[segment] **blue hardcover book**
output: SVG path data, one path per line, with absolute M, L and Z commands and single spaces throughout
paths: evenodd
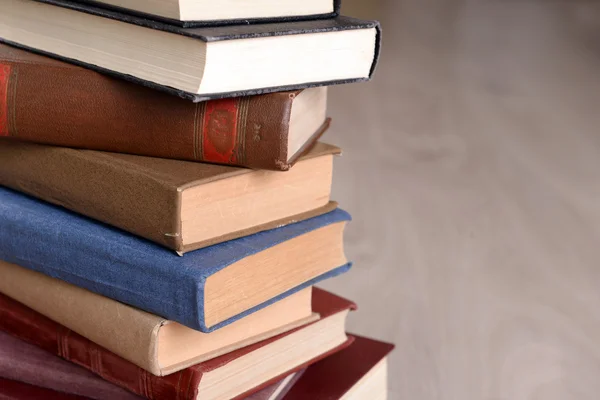
M 156 244 L 63 209 L 0 186 L 0 259 L 43 273 L 204 332 L 211 332 L 304 288 L 347 271 L 351 265 L 345 258 L 343 250 L 343 230 L 346 222 L 350 220 L 349 214 L 339 209 L 311 219 L 188 253 L 181 257 Z

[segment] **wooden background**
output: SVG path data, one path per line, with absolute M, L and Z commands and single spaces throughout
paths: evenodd
M 359 302 L 360 310 L 351 317 L 350 330 L 397 343 L 390 371 L 391 400 L 596 400 L 600 398 L 600 3 L 592 1 L 528 0 L 345 0 L 344 13 L 381 19 L 384 29 L 383 60 L 373 83 L 334 88 L 329 102 L 335 126 L 325 139 L 343 147 L 346 154 L 336 162 L 334 195 L 355 218 L 347 233 L 347 254 L 357 263 L 351 273 L 324 286 Z

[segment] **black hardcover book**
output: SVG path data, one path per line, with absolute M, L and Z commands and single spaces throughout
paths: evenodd
M 194 101 L 251 95 L 271 92 L 370 80 L 378 61 L 381 35 L 379 22 L 344 17 L 278 23 L 187 28 L 91 5 L 60 0 L 0 0 L 0 38 L 3 42 L 169 92 Z
M 293 2 L 287 1 L 278 1 L 269 3 L 295 4 L 294 12 L 285 13 L 284 8 L 280 7 L 280 11 L 275 7 L 267 12 L 245 10 L 235 10 L 241 7 L 231 6 L 231 10 L 219 10 L 222 16 L 215 16 L 215 12 L 206 13 L 201 7 L 197 6 L 195 11 L 189 12 L 183 11 L 184 5 L 179 5 L 176 10 L 152 9 L 146 1 L 140 1 L 128 2 L 121 0 L 71 0 L 76 3 L 89 4 L 96 7 L 103 8 L 144 18 L 151 19 L 185 28 L 263 23 L 287 22 L 319 19 L 334 18 L 340 14 L 341 0 L 320 0 L 324 9 L 315 12 L 303 11 L 302 5 L 306 2 L 298 1 Z M 252 2 L 248 1 L 248 8 L 256 9 L 256 1 Z M 180 0 L 172 4 L 181 4 L 184 0 Z M 214 4 L 218 4 L 220 0 L 211 0 Z M 274 15 L 277 11 L 281 14 Z

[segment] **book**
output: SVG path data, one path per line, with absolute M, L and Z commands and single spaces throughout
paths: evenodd
M 51 277 L 0 260 L 0 292 L 6 295 L 140 367 L 157 376 L 163 376 L 269 338 L 316 320 L 319 316 L 311 311 L 312 288 L 304 289 L 286 298 L 212 333 L 203 333 L 157 316 L 153 315 Z
M 84 400 L 88 398 L 79 396 L 56 391 L 49 389 L 28 384 L 23 382 L 1 378 L 0 379 L 0 400 L 37 400 L 41 399 L 48 400 Z
M 241 2 L 233 0 L 221 0 L 217 2 L 205 0 L 182 0 L 167 2 L 147 2 L 140 0 L 102 0 L 96 2 L 92 0 L 79 0 L 88 2 L 97 6 L 116 10 L 185 27 L 192 27 L 216 25 L 280 22 L 294 20 L 303 20 L 335 17 L 339 14 L 340 0 L 308 0 L 301 2 L 289 1 L 255 0 L 251 2 Z
M 48 352 L 36 346 L 0 331 L 0 400 L 9 393 L 1 391 L 7 381 L 17 381 L 14 385 L 23 387 L 27 390 L 37 390 L 28 387 L 29 385 L 71 395 L 81 396 L 86 399 L 103 400 L 140 400 L 142 397 L 109 382 L 88 370 Z M 277 382 L 249 396 L 245 400 L 282 400 L 292 387 L 300 379 L 305 369 L 291 374 Z M 13 399 L 25 398 L 20 391 L 17 395 L 12 389 Z M 34 399 L 49 398 L 40 395 Z
M 280 380 L 291 373 L 296 372 L 348 346 L 354 339 L 345 334 L 345 320 L 350 310 L 356 308 L 354 303 L 324 291 L 316 290 L 313 296 L 313 309 L 321 315 L 321 319 L 311 324 L 186 369 L 164 377 L 155 376 L 36 312 L 4 295 L 0 295 L 0 329 L 23 340 L 86 368 L 110 382 L 149 399 L 158 400 L 177 398 L 181 400 L 201 398 L 205 400 L 228 398 L 241 398 L 263 389 Z
M 0 116 L 0 135 L 13 139 L 60 146 L 140 155 L 154 157 L 244 166 L 259 169 L 288 170 L 330 125 L 326 115 L 327 88 L 323 87 L 253 96 L 231 98 L 194 104 L 186 100 L 122 80 L 111 78 L 97 72 L 6 45 L 0 43 Z
M 102 295 L 204 332 L 212 332 L 309 286 L 347 271 L 351 268 L 343 252 L 343 230 L 350 217 L 348 213 L 339 209 L 311 219 L 255 234 L 185 254 L 182 258 L 153 243 L 50 204 L 0 186 L 0 259 L 65 281 Z
M 387 358 L 390 352 L 394 349 L 394 345 L 353 334 L 354 339 L 353 343 L 343 350 L 310 366 L 285 396 L 285 400 L 303 400 L 308 399 L 317 400 L 364 399 L 383 400 L 387 398 Z
M 378 60 L 380 36 L 379 23 L 345 17 L 269 24 L 243 25 L 196 28 L 184 28 L 93 6 L 87 3 L 77 3 L 60 0 L 0 0 L 0 35 L 1 41 L 58 58 L 166 91 L 196 101 L 227 97 L 234 97 L 369 80 Z
M 0 379 L 10 380 L 37 387 L 98 400 L 140 400 L 140 397 L 122 388 L 100 378 L 89 370 L 67 361 L 36 346 L 23 341 L 4 332 L 0 331 Z M 41 396 L 36 399 L 47 398 Z M 0 387 L 5 387 L 1 382 Z
M 56 391 L 43 386 L 36 386 L 17 380 L 10 380 L 0 377 L 0 400 L 37 400 L 41 399 L 48 400 L 84 400 L 88 399 L 103 400 L 118 400 L 120 397 L 85 397 L 62 391 Z M 299 372 L 291 375 L 268 387 L 245 398 L 245 400 L 283 400 L 287 392 L 292 386 Z M 129 399 L 134 400 L 143 398 L 130 393 Z M 68 362 L 54 356 L 54 358 L 68 364 Z M 95 378 L 110 385 L 111 384 L 97 377 Z M 83 368 L 75 367 L 84 370 Z
M 255 233 L 300 221 L 332 211 L 337 207 L 330 199 L 334 155 L 339 154 L 339 148 L 319 143 L 289 172 L 281 173 L 119 154 L 80 150 L 10 141 L 0 140 L 0 184 L 64 207 L 150 240 L 181 254 Z

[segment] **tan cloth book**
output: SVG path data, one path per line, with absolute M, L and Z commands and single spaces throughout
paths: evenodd
M 170 374 L 188 367 L 233 351 L 317 320 L 319 316 L 311 312 L 312 288 L 305 289 L 212 333 L 202 333 L 161 317 L 153 315 L 62 281 L 0 260 L 0 292 L 53 320 L 155 375 L 161 376 Z
M 340 148 L 318 142 L 289 172 L 266 171 L 123 154 L 73 149 L 6 140 L 0 140 L 0 184 L 58 205 L 145 238 L 182 253 L 317 216 L 335 209 L 336 204 L 330 201 L 334 155 L 339 154 Z

